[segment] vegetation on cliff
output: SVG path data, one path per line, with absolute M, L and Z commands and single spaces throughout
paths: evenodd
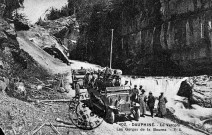
M 4 10 L 5 8 L 3 15 L 3 17 L 12 18 L 15 12 L 16 13 L 18 12 L 14 11 L 21 7 L 23 7 L 23 4 L 24 0 L 0 0 L 0 3 L 5 5 L 5 6 Z

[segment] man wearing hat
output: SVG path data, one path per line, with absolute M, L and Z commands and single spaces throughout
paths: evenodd
M 149 108 L 151 115 L 152 119 L 154 117 L 153 112 L 154 107 L 155 103 L 155 98 L 150 90 L 149 94 L 147 104 Z
M 146 111 L 146 102 L 147 98 L 145 94 L 145 90 L 143 89 L 141 89 L 141 93 L 139 97 L 140 108 L 141 116 L 141 117 L 145 117 Z
M 138 96 L 139 92 L 137 88 L 137 85 L 134 85 L 134 87 L 131 92 L 130 95 L 130 100 L 134 102 L 139 103 L 139 99 Z
M 113 80 L 112 76 L 107 76 L 106 80 L 105 78 L 104 81 L 104 85 L 107 87 L 113 87 L 113 85 L 112 80 Z
M 137 85 L 134 85 L 134 88 L 132 90 L 132 94 L 135 94 L 133 93 L 138 94 L 139 94 L 139 90 L 137 89 Z
M 118 74 L 115 78 L 115 81 L 114 86 L 120 86 L 121 84 L 121 78 Z
M 97 88 L 97 89 L 99 92 L 103 90 L 104 89 L 104 85 L 103 78 L 102 76 L 99 76 L 96 81 L 95 84 L 95 85 Z
M 165 96 L 164 98 L 164 94 L 165 93 L 161 92 L 161 96 L 160 94 L 158 101 L 159 99 L 158 106 L 158 114 L 157 115 L 162 118 L 163 118 L 166 113 L 166 103 L 168 102 L 166 98 Z
M 141 84 L 139 87 L 139 93 L 140 95 L 143 87 Z

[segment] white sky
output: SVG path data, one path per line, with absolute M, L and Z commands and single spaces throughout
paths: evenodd
M 24 0 L 24 9 L 21 9 L 21 13 L 23 12 L 27 17 L 31 23 L 35 23 L 38 19 L 48 8 L 53 7 L 58 8 L 58 9 L 65 5 L 66 4 L 68 0 Z

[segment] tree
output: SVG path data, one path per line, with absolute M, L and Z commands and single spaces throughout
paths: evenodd
M 4 3 L 6 6 L 4 14 L 4 17 L 11 18 L 13 17 L 13 12 L 17 9 L 24 6 L 23 5 L 24 0 L 4 0 L 4 1 L 0 0 L 0 4 L 1 2 Z

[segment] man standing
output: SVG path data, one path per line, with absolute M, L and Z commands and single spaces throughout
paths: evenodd
M 117 75 L 115 79 L 114 87 L 115 86 L 120 86 L 121 79 L 120 76 Z
M 94 88 L 93 87 L 93 80 L 94 82 L 93 77 L 93 72 L 91 71 L 88 77 L 88 87 Z
M 104 86 L 103 77 L 101 76 L 99 76 L 96 81 L 95 84 L 96 89 L 100 92 L 104 90 L 105 89 Z
M 141 91 L 140 97 L 139 95 L 140 107 L 141 117 L 145 117 L 146 111 L 146 102 L 147 98 L 145 94 L 145 90 L 143 88 Z
M 72 80 L 75 80 L 76 78 L 76 74 L 77 74 L 75 70 L 73 70 L 72 73 Z
M 132 89 L 132 93 L 134 93 L 139 94 L 139 90 L 137 89 L 137 85 L 134 85 L 134 89 Z
M 143 86 L 141 84 L 139 87 L 139 95 L 141 93 Z
M 90 80 L 89 75 L 90 77 L 90 72 L 86 71 L 86 75 L 84 77 L 84 87 L 87 88 L 90 81 L 89 78 Z
M 80 97 L 80 86 L 78 82 L 78 80 L 74 80 L 73 83 L 73 88 L 75 91 L 75 97 L 78 98 Z
M 139 101 L 138 96 L 139 92 L 137 88 L 137 85 L 134 85 L 134 87 L 131 92 L 130 95 L 130 100 L 134 102 L 139 103 Z
M 153 111 L 155 103 L 155 98 L 152 94 L 152 92 L 149 92 L 149 94 L 147 104 L 149 108 L 151 115 L 152 119 L 154 116 L 153 115 Z
M 159 95 L 158 109 L 158 114 L 157 115 L 162 118 L 163 118 L 166 113 L 166 103 L 168 102 L 166 98 L 165 96 L 164 98 L 164 94 L 162 91 L 160 97 Z

